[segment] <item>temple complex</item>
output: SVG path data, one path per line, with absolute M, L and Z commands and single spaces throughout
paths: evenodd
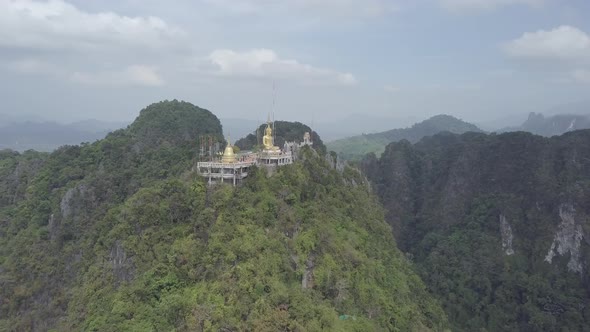
M 248 176 L 249 169 L 255 165 L 266 168 L 272 172 L 276 167 L 292 164 L 297 154 L 299 147 L 306 145 L 312 145 L 311 136 L 309 132 L 305 132 L 302 143 L 286 142 L 282 149 L 274 145 L 274 140 L 272 124 L 269 119 L 265 128 L 261 146 L 261 150 L 256 152 L 250 151 L 235 153 L 229 137 L 226 148 L 221 156 L 215 156 L 215 160 L 207 161 L 202 161 L 197 163 L 197 172 L 208 180 L 209 184 L 221 183 L 225 182 L 235 185 L 239 184 L 242 180 Z

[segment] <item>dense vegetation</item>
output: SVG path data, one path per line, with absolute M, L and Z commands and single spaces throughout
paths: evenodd
M 335 152 L 341 157 L 346 160 L 359 160 L 368 153 L 381 154 L 389 143 L 403 140 L 407 140 L 413 143 L 417 142 L 424 137 L 429 136 L 446 131 L 459 134 L 467 132 L 482 132 L 479 128 L 472 124 L 463 121 L 448 115 L 438 115 L 419 123 L 414 124 L 411 128 L 395 129 L 378 133 L 360 135 L 334 141 L 327 144 L 328 149 Z
M 24 198 L 27 188 L 31 181 L 43 164 L 43 162 L 46 158 L 47 154 L 31 151 L 27 151 L 21 154 L 10 150 L 0 150 L 0 211 L 5 208 L 8 208 L 20 201 Z
M 412 257 L 431 292 L 441 300 L 455 331 L 590 331 L 590 286 L 587 273 L 589 248 L 588 235 L 590 228 L 590 131 L 577 131 L 549 139 L 522 132 L 497 135 L 468 133 L 463 135 L 441 134 L 427 138 L 414 145 L 406 141 L 390 144 L 380 159 L 371 154 L 363 162 L 364 172 L 368 174 L 387 211 L 387 218 L 393 227 L 400 246 Z
M 382 211 L 359 172 L 349 168 L 339 172 L 311 149 L 304 149 L 302 159 L 295 164 L 282 168 L 270 178 L 263 169 L 253 171 L 242 187 L 219 186 L 208 188 L 192 170 L 196 138 L 203 134 L 212 134 L 222 141 L 220 121 L 210 112 L 184 102 L 166 101 L 147 106 L 132 125 L 92 144 L 64 147 L 51 154 L 1 152 L 0 157 L 0 181 L 7 185 L 0 194 L 0 330 L 21 331 L 227 331 L 250 330 L 260 331 L 377 330 L 441 330 L 448 324 L 441 308 L 431 297 L 405 257 L 398 251 Z
M 326 154 L 327 151 L 325 146 L 319 135 L 308 126 L 299 122 L 281 121 L 275 121 L 274 126 L 275 146 L 282 148 L 285 142 L 302 142 L 305 132 L 309 132 L 312 138 L 313 144 L 313 148 L 321 154 Z M 260 144 L 265 129 L 267 125 L 263 124 L 253 133 L 235 142 L 236 146 L 243 150 L 250 150 L 255 149 L 256 146 Z
M 0 242 L 0 316 L 4 320 L 18 318 L 17 322 L 11 321 L 8 326 L 15 326 L 17 330 L 43 330 L 56 324 L 56 320 L 64 314 L 70 296 L 69 289 L 75 282 L 83 263 L 92 250 L 81 246 L 81 242 L 94 231 L 92 226 L 107 214 L 110 209 L 120 204 L 141 188 L 172 176 L 177 176 L 191 167 L 196 139 L 200 133 L 215 134 L 221 140 L 221 126 L 217 118 L 211 113 L 184 102 L 168 101 L 151 105 L 142 110 L 137 120 L 129 128 L 111 133 L 106 139 L 81 146 L 64 146 L 48 156 L 40 155 L 42 166 L 33 152 L 15 156 L 14 152 L 1 154 L 2 182 L 10 182 L 12 178 L 21 179 L 12 191 L 20 194 L 13 196 L 11 204 L 3 209 Z M 21 169 L 29 169 L 25 174 Z

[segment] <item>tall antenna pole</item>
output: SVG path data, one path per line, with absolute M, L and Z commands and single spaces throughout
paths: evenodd
M 274 79 L 273 82 L 273 88 L 272 107 L 272 113 L 273 131 L 273 141 L 274 143 L 276 139 L 275 120 L 275 116 L 276 98 L 276 87 Z
M 256 140 L 256 146 L 260 147 L 261 145 L 260 135 L 259 131 L 260 125 L 260 119 L 258 119 L 258 122 L 255 130 Z
M 313 144 L 313 140 L 314 126 L 314 115 L 312 112 L 311 132 L 310 135 L 310 140 Z

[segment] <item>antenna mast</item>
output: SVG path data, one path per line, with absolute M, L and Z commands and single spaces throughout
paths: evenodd
M 275 120 L 275 116 L 276 98 L 276 87 L 274 79 L 273 82 L 273 87 L 272 106 L 272 114 L 273 138 L 273 142 L 277 141 L 276 140 Z
M 311 126 L 310 130 L 311 128 L 310 139 L 311 143 L 313 144 L 313 140 L 314 126 L 314 115 L 312 112 L 312 119 Z

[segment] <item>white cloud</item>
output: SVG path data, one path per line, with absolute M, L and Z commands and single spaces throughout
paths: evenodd
M 84 10 L 65 0 L 0 0 L 0 50 L 9 49 L 5 58 L 0 60 L 3 69 L 24 74 L 42 74 L 82 84 L 159 86 L 165 84 L 158 70 L 168 73 L 169 84 L 188 79 L 183 69 L 186 63 L 195 60 L 195 50 L 187 40 L 188 35 L 181 29 L 167 23 L 158 17 L 146 16 L 127 16 L 107 11 L 94 13 Z M 231 50 L 217 50 L 199 62 L 198 66 L 206 65 L 206 71 L 200 70 L 201 73 L 235 77 L 284 79 L 311 85 L 353 85 L 357 81 L 352 74 L 314 66 L 279 57 L 273 50 L 257 49 L 246 52 L 235 52 Z M 252 10 L 265 10 L 267 6 L 276 7 L 288 14 L 290 10 L 333 13 L 337 9 L 339 14 L 346 15 L 346 11 L 363 11 L 363 15 L 379 15 L 389 7 L 389 0 L 369 0 L 360 4 L 355 0 L 288 0 L 282 3 L 271 0 L 247 0 L 241 1 L 215 0 L 202 0 L 225 7 L 236 6 L 246 11 L 249 5 Z
M 168 44 L 183 33 L 180 29 L 169 25 L 161 19 L 156 17 L 131 17 L 119 15 L 111 12 L 93 13 L 84 12 L 72 5 L 61 0 L 38 1 L 28 0 L 0 0 L 0 47 L 11 47 L 41 49 L 74 49 L 93 50 L 104 46 L 158 48 Z
M 587 70 L 579 69 L 572 72 L 572 77 L 576 82 L 590 84 L 590 70 Z
M 256 49 L 244 52 L 236 52 L 232 50 L 223 49 L 214 51 L 209 55 L 208 59 L 213 66 L 216 74 L 223 76 L 240 77 L 281 79 L 293 80 L 307 84 L 323 84 L 352 85 L 356 83 L 356 79 L 352 74 L 339 72 L 334 70 L 315 67 L 307 64 L 300 63 L 296 60 L 280 58 L 273 50 L 265 49 Z
M 590 34 L 571 26 L 564 25 L 550 30 L 539 30 L 535 32 L 526 32 L 522 36 L 507 43 L 502 46 L 505 53 L 510 56 L 517 58 L 532 60 L 542 60 L 543 70 L 557 76 L 549 80 L 558 83 L 590 83 Z
M 519 38 L 509 42 L 503 46 L 505 52 L 511 56 L 525 58 L 533 58 L 563 60 L 586 60 L 590 61 L 590 35 L 574 27 L 564 25 L 549 31 L 541 30 L 534 32 L 526 32 Z
M 280 1 L 272 0 L 242 0 L 238 1 L 230 0 L 205 0 L 205 2 L 226 10 L 241 14 L 272 15 L 275 13 L 287 13 L 291 15 L 296 14 L 312 16 L 320 16 L 324 18 L 372 18 L 380 16 L 384 16 L 398 11 L 397 1 L 389 0 L 284 0 Z
M 71 80 L 77 83 L 103 85 L 111 85 L 115 86 L 120 85 L 162 86 L 164 82 L 157 72 L 156 68 L 150 66 L 138 65 L 132 65 L 121 71 L 108 71 L 91 73 L 87 72 L 74 72 L 70 77 Z
M 546 0 L 439 0 L 440 4 L 445 8 L 452 11 L 470 11 L 491 10 L 496 9 L 502 7 L 513 5 L 518 5 L 539 6 L 543 4 Z

